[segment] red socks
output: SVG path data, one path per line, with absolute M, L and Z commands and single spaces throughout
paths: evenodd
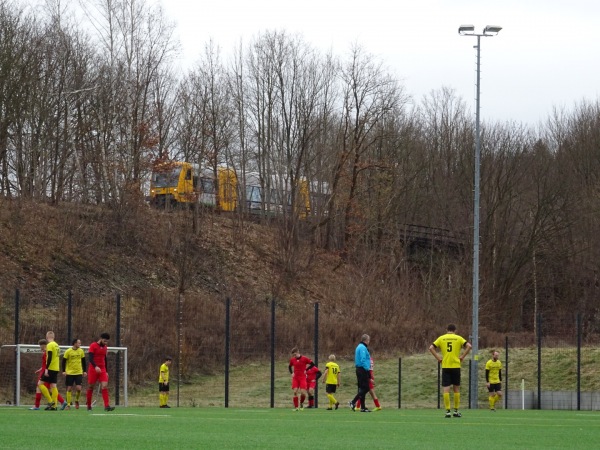
M 105 407 L 111 406 L 109 404 L 109 397 L 108 390 L 107 388 L 103 388 L 102 391 L 102 396 L 104 404 Z

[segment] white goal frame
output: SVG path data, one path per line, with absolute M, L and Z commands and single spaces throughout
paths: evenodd
M 20 400 L 21 382 L 21 353 L 32 354 L 30 353 L 39 354 L 43 352 L 38 344 L 14 344 L 10 345 L 2 345 L 0 348 L 0 352 L 5 349 L 12 349 L 16 354 L 16 365 L 15 369 L 16 375 L 16 406 L 21 406 Z M 124 357 L 123 368 L 123 383 L 124 405 L 126 408 L 128 405 L 128 347 L 108 347 L 108 353 L 116 353 L 123 352 Z M 73 346 L 59 346 L 61 355 L 68 349 Z M 80 346 L 86 353 L 90 346 Z

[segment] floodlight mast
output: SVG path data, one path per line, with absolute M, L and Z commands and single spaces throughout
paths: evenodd
M 502 27 L 490 25 L 486 26 L 481 33 L 475 33 L 475 27 L 472 25 L 461 25 L 458 30 L 459 35 L 464 36 L 477 36 L 477 48 L 476 80 L 476 128 L 475 151 L 474 187 L 473 226 L 473 267 L 472 271 L 473 279 L 472 332 L 471 336 L 472 344 L 472 354 L 470 378 L 470 406 L 473 410 L 478 408 L 478 362 L 479 358 L 478 351 L 479 307 L 479 270 L 480 238 L 480 180 L 481 176 L 480 171 L 481 152 L 480 133 L 480 37 L 491 37 L 498 34 Z

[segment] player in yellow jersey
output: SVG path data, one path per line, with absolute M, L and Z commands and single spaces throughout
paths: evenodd
M 489 408 L 491 411 L 495 411 L 495 403 L 501 399 L 502 395 L 501 384 L 502 378 L 501 373 L 502 365 L 499 359 L 499 351 L 493 350 L 491 359 L 487 361 L 485 369 L 486 384 L 489 394 Z
M 462 337 L 456 334 L 456 327 L 453 323 L 447 326 L 447 333 L 439 337 L 430 345 L 429 349 L 432 354 L 442 365 L 442 382 L 444 403 L 446 410 L 445 418 L 456 417 L 463 417 L 459 411 L 460 401 L 460 393 L 461 363 L 471 350 L 472 346 Z M 454 396 L 454 414 L 450 413 L 450 387 L 453 386 Z M 438 354 L 437 349 L 440 349 L 442 356 Z M 463 348 L 466 350 L 461 354 Z
M 169 390 L 169 367 L 172 362 L 172 358 L 168 356 L 160 367 L 159 374 L 159 400 L 160 408 L 171 408 L 168 404 Z
M 58 398 L 57 380 L 60 369 L 60 348 L 58 344 L 55 340 L 55 336 L 53 331 L 48 331 L 46 334 L 47 345 L 46 346 L 46 367 L 41 378 L 42 383 L 38 385 L 42 393 L 47 400 L 49 400 L 49 404 L 46 408 L 46 410 L 57 410 Z M 44 383 L 49 383 L 49 389 L 43 384 Z M 66 402 L 64 402 L 62 409 L 66 408 Z
M 72 405 L 72 390 L 74 384 L 76 389 L 75 400 L 75 408 L 79 410 L 79 401 L 82 389 L 82 383 L 83 377 L 87 375 L 85 371 L 85 353 L 81 348 L 81 341 L 75 338 L 72 342 L 72 347 L 66 350 L 63 356 L 62 363 L 62 367 L 63 375 L 66 376 L 66 386 L 67 390 L 66 399 L 68 407 Z
M 328 360 L 330 361 L 326 364 L 324 374 L 323 381 L 326 385 L 326 394 L 329 400 L 329 406 L 327 410 L 339 409 L 339 403 L 336 399 L 334 395 L 341 382 L 341 371 L 339 365 L 335 362 L 336 358 L 334 354 L 330 354 Z

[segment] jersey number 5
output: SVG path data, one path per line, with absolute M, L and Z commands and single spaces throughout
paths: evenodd
M 448 342 L 447 345 L 447 352 L 452 352 L 452 342 Z

